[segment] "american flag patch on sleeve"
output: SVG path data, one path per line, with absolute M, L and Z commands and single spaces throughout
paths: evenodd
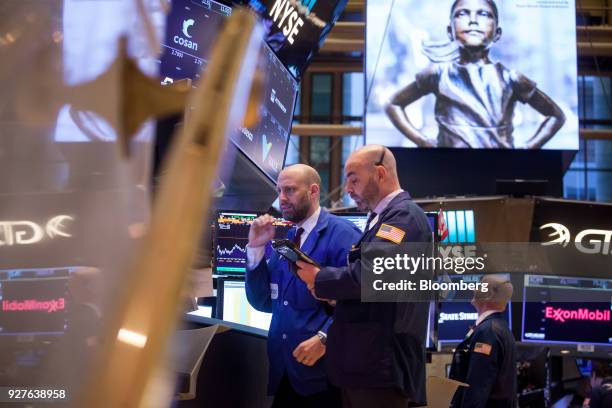
M 492 350 L 492 346 L 486 343 L 483 343 L 477 342 L 474 347 L 474 352 L 480 353 L 486 355 L 490 355 Z
M 397 244 L 401 243 L 402 240 L 405 235 L 404 231 L 400 229 L 387 224 L 382 224 L 377 233 L 376 232 L 376 236 L 393 242 Z

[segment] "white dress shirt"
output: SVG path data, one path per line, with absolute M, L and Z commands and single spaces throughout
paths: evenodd
M 321 208 L 319 206 L 316 211 L 309 217 L 296 225 L 299 228 L 303 228 L 303 232 L 300 238 L 300 247 L 304 244 L 311 231 L 313 230 L 317 223 L 321 212 Z M 265 254 L 265 245 L 257 247 L 251 247 L 247 244 L 247 265 L 248 269 L 254 269 L 260 263 L 263 258 Z
M 366 226 L 366 231 L 368 230 L 378 222 L 379 216 L 382 211 L 384 211 L 391 201 L 398 195 L 404 191 L 404 190 L 400 188 L 394 191 L 383 198 L 379 202 L 376 206 L 373 211 L 376 215 L 372 220 L 369 225 Z

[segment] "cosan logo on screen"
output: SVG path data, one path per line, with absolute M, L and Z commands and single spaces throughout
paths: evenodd
M 575 247 L 581 252 L 587 254 L 602 254 L 607 255 L 612 253 L 610 246 L 612 239 L 612 230 L 594 229 L 586 229 L 576 234 L 574 239 Z M 571 234 L 569 229 L 561 223 L 548 223 L 540 226 L 540 231 L 549 230 L 548 238 L 552 239 L 546 242 L 542 242 L 543 247 L 557 244 L 566 247 L 571 241 Z
M 192 36 L 189 31 L 195 24 L 195 19 L 187 19 L 183 21 L 182 28 L 182 32 L 183 36 L 175 35 L 173 38 L 174 43 L 190 49 L 196 51 L 198 50 L 198 43 L 191 40 Z

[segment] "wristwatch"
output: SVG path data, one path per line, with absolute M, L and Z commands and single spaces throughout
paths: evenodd
M 323 331 L 318 331 L 317 334 L 321 343 L 325 346 L 326 345 L 327 337 L 326 333 L 322 332 Z

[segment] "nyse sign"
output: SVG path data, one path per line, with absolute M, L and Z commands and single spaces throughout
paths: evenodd
M 316 0 L 308 0 L 304 4 L 298 0 L 275 0 L 274 4 L 270 10 L 269 15 L 284 35 L 290 44 L 294 44 L 297 36 L 299 35 L 300 29 L 304 24 L 305 19 L 321 30 L 326 26 L 325 22 L 316 16 L 312 9 L 316 3 Z
M 74 221 L 74 217 L 67 215 L 57 215 L 48 220 L 44 226 L 38 224 L 32 221 L 25 220 L 7 221 L 0 221 L 0 247 L 6 246 L 23 245 L 30 245 L 38 243 L 42 241 L 46 238 L 53 239 L 58 238 L 69 238 L 73 235 L 68 231 L 70 224 Z

